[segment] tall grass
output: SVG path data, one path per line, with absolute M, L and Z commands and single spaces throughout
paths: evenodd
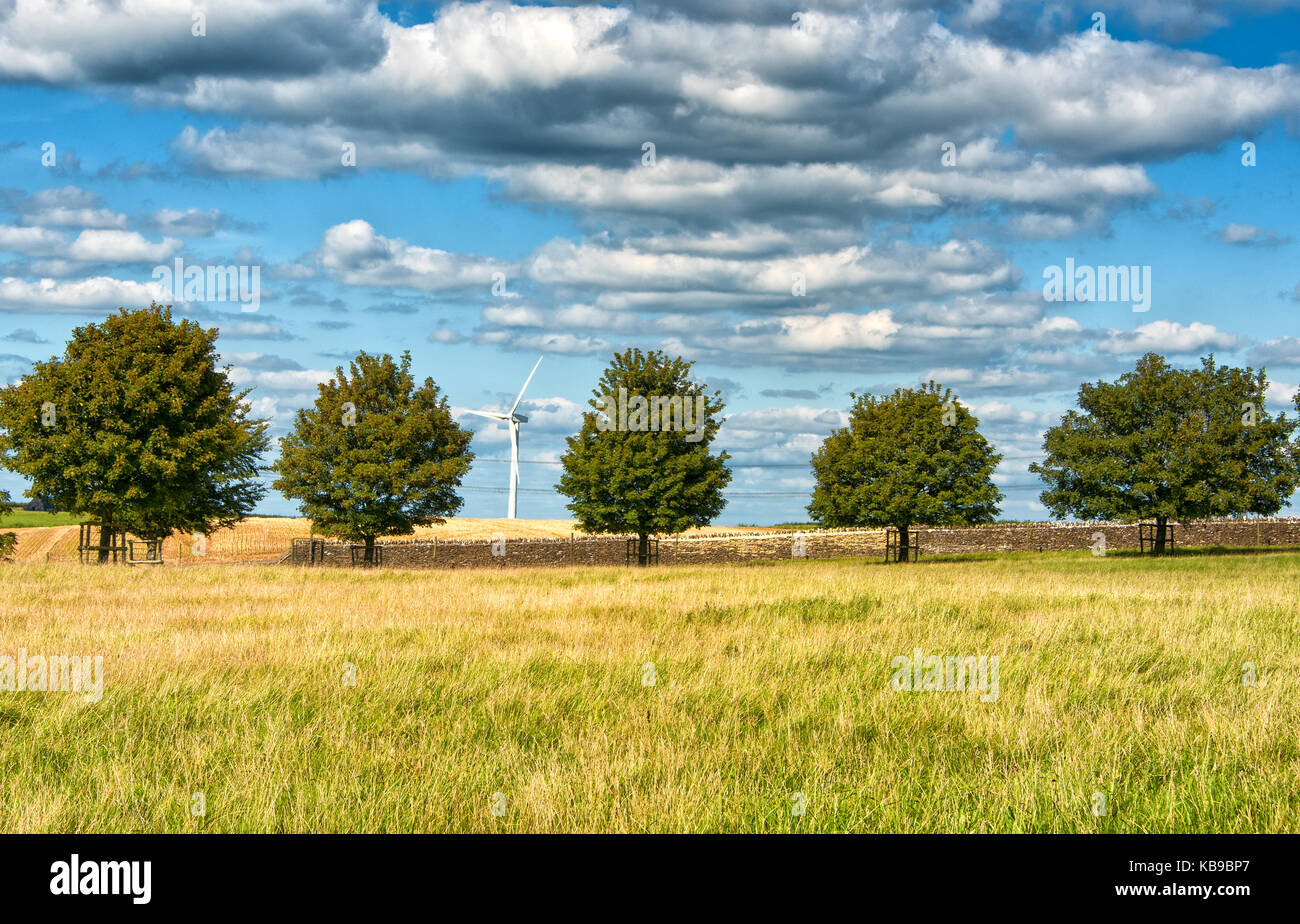
M 702 567 L 446 572 L 301 570 L 253 567 L 141 570 L 26 564 L 0 568 L 0 653 L 103 654 L 107 686 L 95 705 L 72 693 L 0 693 L 0 831 L 958 831 L 1294 831 L 1300 802 L 1300 630 L 1295 611 L 1300 553 L 1193 557 L 1153 560 L 1066 553 L 898 566 L 834 560 Z M 995 703 L 971 693 L 892 692 L 890 660 L 918 648 L 936 655 L 998 655 L 1001 687 Z M 192 815 L 194 793 L 203 793 L 207 814 Z M 1105 796 L 1104 814 L 1093 814 L 1095 792 Z M 1249 661 L 1257 682 L 1242 684 Z

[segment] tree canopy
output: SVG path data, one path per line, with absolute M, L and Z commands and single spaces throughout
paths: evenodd
M 828 526 L 885 526 L 899 529 L 900 557 L 907 558 L 911 525 L 962 525 L 989 522 L 997 515 L 1002 495 L 990 479 L 1001 458 L 979 432 L 977 419 L 946 390 L 932 381 L 916 388 L 898 389 L 888 396 L 855 395 L 847 426 L 834 431 L 810 460 L 816 481 L 808 511 L 814 520 Z
M 216 329 L 205 329 L 191 320 L 172 321 L 170 308 L 153 304 L 147 309 L 120 311 L 99 323 L 76 328 L 61 357 L 38 363 L 18 382 L 0 391 L 0 463 L 32 480 L 30 495 L 48 498 L 58 509 L 88 515 L 101 523 L 105 536 L 127 529 L 144 538 L 162 538 L 174 530 L 205 532 L 230 525 L 250 512 L 266 491 L 256 479 L 261 455 L 267 447 L 266 422 L 249 418 L 248 391 L 237 391 L 225 372 L 217 368 Z
M 1174 369 L 1161 355 L 1149 353 L 1115 382 L 1084 383 L 1079 389 L 1078 410 L 1071 410 L 1044 436 L 1045 461 L 1029 466 L 1048 486 L 1040 498 L 1054 516 L 1131 521 L 1153 517 L 1158 524 L 1157 550 L 1163 549 L 1164 527 L 1169 521 L 1278 512 L 1296 488 L 1298 475 L 1296 446 L 1290 441 L 1298 420 L 1265 412 L 1266 372 L 1215 364 L 1213 355 L 1202 359 L 1199 369 Z
M 15 551 L 17 543 L 17 535 L 12 532 L 0 533 L 0 560 L 9 560 Z M 0 521 L 7 514 L 11 512 L 13 506 L 11 498 L 7 491 L 0 489 Z
M 726 453 L 712 454 L 709 448 L 719 429 L 724 405 L 719 392 L 708 393 L 707 386 L 691 379 L 692 362 L 657 351 L 646 352 L 633 348 L 614 356 L 596 386 L 579 433 L 567 439 L 568 449 L 562 457 L 563 473 L 556 489 L 572 500 L 567 506 L 587 533 L 632 533 L 639 537 L 638 561 L 645 564 L 650 535 L 673 534 L 710 523 L 726 506 L 722 491 L 731 479 Z
M 463 506 L 457 490 L 474 457 L 469 448 L 473 433 L 457 425 L 444 398 L 430 377 L 417 387 L 410 370 L 410 352 L 404 352 L 399 365 L 390 355 L 374 356 L 361 351 L 350 363 L 350 374 L 339 367 L 329 382 L 319 385 L 315 406 L 297 411 L 293 430 L 280 441 L 280 457 L 273 467 L 278 475 L 273 486 L 287 497 L 298 500 L 303 514 L 312 519 L 316 533 L 366 543 L 366 561 L 372 561 L 376 536 L 411 534 L 415 527 L 439 523 Z

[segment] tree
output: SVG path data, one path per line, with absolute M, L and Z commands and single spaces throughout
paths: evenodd
M 399 366 L 388 353 L 379 357 L 362 352 L 350 362 L 350 375 L 339 366 L 330 381 L 319 386 L 314 408 L 298 410 L 292 432 L 280 441 L 280 457 L 273 467 L 279 476 L 272 486 L 286 496 L 299 500 L 302 513 L 312 519 L 314 532 L 365 544 L 365 561 L 373 564 L 375 540 L 378 536 L 411 534 L 415 527 L 438 523 L 461 508 L 463 502 L 456 492 L 474 457 L 469 448 L 473 433 L 458 426 L 432 378 L 417 388 L 410 370 L 410 352 L 404 352 Z
M 884 526 L 898 529 L 900 561 L 909 559 L 911 525 L 966 525 L 993 521 L 1002 495 L 990 479 L 1001 458 L 978 431 L 978 420 L 952 397 L 952 392 L 932 382 L 914 389 L 897 389 L 890 396 L 854 395 L 848 426 L 831 433 L 811 460 L 816 483 L 808 510 L 813 519 L 828 526 Z
M 1149 353 L 1115 382 L 1084 383 L 1079 389 L 1078 410 L 1071 410 L 1044 436 L 1045 461 L 1029 466 L 1048 486 L 1040 497 L 1054 516 L 1131 521 L 1154 517 L 1157 525 L 1156 552 L 1163 552 L 1168 521 L 1278 512 L 1297 486 L 1297 456 L 1291 437 L 1298 421 L 1265 413 L 1266 373 L 1215 364 L 1213 355 L 1202 359 L 1199 370 L 1174 369 L 1159 354 Z
M 174 530 L 205 532 L 231 525 L 249 513 L 266 491 L 256 479 L 261 453 L 267 449 L 266 422 L 248 418 L 247 390 L 237 392 L 225 372 L 216 368 L 216 329 L 206 330 L 191 320 L 172 321 L 170 308 L 153 304 L 148 309 L 122 310 L 101 322 L 75 329 L 62 357 L 36 363 L 33 371 L 0 394 L 0 463 L 32 480 L 29 496 L 48 498 L 57 509 L 88 515 L 101 523 L 100 561 L 106 561 L 112 534 L 126 529 L 146 539 L 161 539 Z
M 678 533 L 710 522 L 726 505 L 721 492 L 731 479 L 726 453 L 711 454 L 709 448 L 718 431 L 724 406 L 719 391 L 709 395 L 705 385 L 691 379 L 692 362 L 657 351 L 645 353 L 636 348 L 614 356 L 598 383 L 578 434 L 568 438 L 558 490 L 572 500 L 567 506 L 587 533 L 635 533 L 638 538 L 638 564 L 647 565 L 650 535 Z
M 12 532 L 0 533 L 0 561 L 9 561 L 16 549 L 17 541 L 17 534 Z M 12 511 L 13 506 L 10 496 L 7 491 L 0 489 L 0 519 Z

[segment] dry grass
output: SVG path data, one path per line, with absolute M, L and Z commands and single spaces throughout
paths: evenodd
M 107 687 L 98 704 L 69 693 L 0 693 L 0 831 L 1294 831 L 1300 804 L 1300 628 L 1294 612 L 1300 553 L 1192 557 L 1156 561 L 1066 553 L 903 566 L 824 561 L 632 571 L 612 568 L 457 573 L 223 568 L 144 570 L 16 565 L 1 570 L 0 653 L 103 654 Z M 968 693 L 892 693 L 890 660 L 917 647 L 939 655 L 999 655 L 1000 695 L 993 703 Z M 194 792 L 205 793 L 206 817 L 188 811 Z M 1258 684 L 1242 684 L 1244 662 L 1256 665 Z M 1105 815 L 1090 811 L 1096 791 L 1107 796 Z M 806 796 L 806 815 L 791 814 L 796 792 Z M 641 683 L 646 662 L 655 664 L 657 683 Z M 356 664 L 356 686 L 343 684 L 346 663 Z M 504 816 L 491 813 L 496 792 L 504 799 Z

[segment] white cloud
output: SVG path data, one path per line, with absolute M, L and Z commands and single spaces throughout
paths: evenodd
M 1111 330 L 1094 345 L 1099 352 L 1118 354 L 1143 354 L 1151 351 L 1163 353 L 1192 353 L 1212 349 L 1234 349 L 1241 341 L 1236 335 L 1219 330 L 1213 326 L 1202 322 L 1195 322 L 1185 325 L 1178 322 L 1159 320 L 1141 326 L 1131 331 Z
M 144 284 L 101 276 L 77 280 L 59 281 L 46 278 L 35 282 L 9 277 L 0 280 L 0 310 L 15 310 L 33 313 L 93 313 L 122 306 L 147 306 L 151 301 L 163 298 L 164 294 L 157 284 Z
M 412 245 L 401 239 L 391 239 L 377 234 L 370 224 L 361 219 L 329 227 L 317 252 L 320 263 L 332 277 L 351 285 L 405 288 L 426 291 L 441 291 L 457 289 L 480 289 L 485 295 L 491 291 L 495 273 L 513 274 L 514 268 L 510 263 L 492 258 L 468 256 Z
M 764 320 L 749 320 L 737 324 L 732 335 L 724 339 L 723 345 L 738 351 L 748 353 L 760 352 L 814 354 L 860 350 L 886 350 L 899 329 L 888 309 L 865 314 L 837 313 L 825 316 L 795 316 Z
M 109 230 L 85 230 L 80 233 L 67 250 L 67 256 L 73 259 L 89 262 L 120 263 L 159 263 L 170 258 L 181 249 L 183 243 L 180 239 L 167 237 L 160 242 L 152 242 L 136 232 Z
M 20 253 L 30 256 L 53 256 L 63 251 L 67 245 L 67 240 L 62 234 L 40 227 L 20 227 L 9 225 L 0 225 L 0 250 Z
M 233 364 L 228 373 L 232 380 L 245 387 L 249 386 L 281 392 L 298 392 L 329 381 L 333 374 L 333 370 L 259 370 Z

